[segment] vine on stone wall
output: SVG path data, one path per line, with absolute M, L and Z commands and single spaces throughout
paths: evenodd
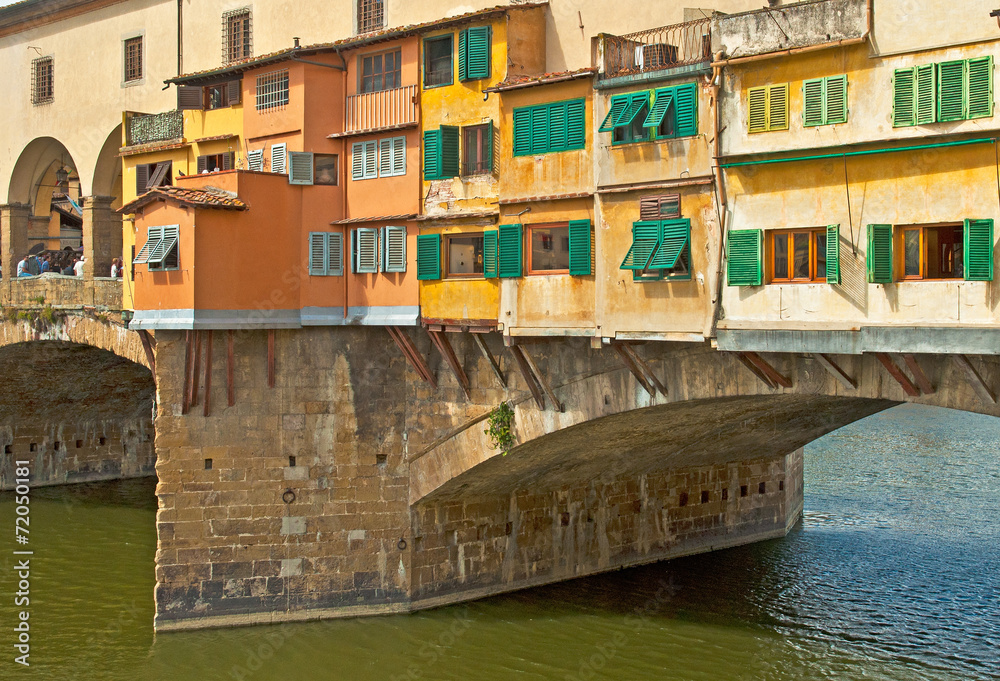
M 484 431 L 489 437 L 494 448 L 501 449 L 505 455 L 515 442 L 513 427 L 514 411 L 510 403 L 505 401 L 496 406 L 488 415 L 487 420 L 488 426 Z

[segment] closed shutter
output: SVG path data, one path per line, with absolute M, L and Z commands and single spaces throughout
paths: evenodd
M 656 89 L 654 103 L 643 123 L 643 127 L 648 128 L 658 128 L 662 123 L 667 114 L 668 109 L 673 102 L 674 96 L 674 88 Z
M 235 164 L 235 152 L 230 152 L 222 153 L 222 170 L 232 170 Z
M 892 226 L 887 224 L 869 224 L 868 228 L 867 241 L 867 253 L 866 258 L 867 262 L 868 282 L 873 283 L 892 283 Z
M 915 78 L 915 69 L 911 67 L 904 69 L 895 69 L 893 79 L 893 127 L 911 126 L 915 124 L 915 112 L 914 107 L 916 87 Z
M 762 284 L 763 277 L 762 258 L 762 230 L 731 230 L 727 245 L 727 281 L 729 286 L 758 286 Z
M 771 85 L 768 89 L 768 104 L 767 108 L 768 116 L 768 131 L 787 130 L 789 126 L 788 107 L 788 97 L 789 93 L 788 84 Z
M 839 230 L 840 224 L 836 225 L 830 225 L 827 227 L 826 246 L 826 280 L 828 284 L 841 284 L 839 253 L 840 248 L 839 235 Z
M 993 56 L 968 59 L 968 105 L 967 118 L 989 117 L 993 116 Z
M 567 137 L 566 149 L 571 150 L 585 148 L 586 139 L 585 120 L 585 100 L 572 100 L 567 103 L 566 131 Z
M 458 51 L 459 77 L 460 82 L 468 79 L 467 72 L 468 44 L 467 30 L 463 30 L 459 32 Z
M 364 179 L 372 179 L 378 177 L 377 156 L 377 141 L 373 140 L 362 143 L 363 145 Z
M 180 110 L 201 110 L 203 107 L 203 92 L 201 87 L 179 85 L 177 88 L 177 108 Z
M 321 276 L 327 274 L 328 251 L 328 233 L 314 232 L 309 234 L 309 274 L 312 276 Z
M 632 224 L 632 231 L 633 241 L 630 248 L 621 264 L 620 269 L 638 271 L 645 270 L 656 251 L 660 241 L 660 221 L 639 221 Z
M 460 128 L 456 126 L 441 126 L 441 176 L 445 178 L 457 177 L 460 173 Z
M 484 245 L 483 249 L 484 265 L 484 278 L 496 278 L 498 275 L 498 235 L 497 230 L 488 230 L 484 232 Z
M 592 274 L 592 259 L 591 220 L 571 220 L 569 224 L 569 274 L 586 276 Z
M 938 64 L 938 112 L 937 121 L 942 122 L 958 121 L 965 119 L 966 103 L 966 89 L 967 63 L 964 59 L 954 61 L 942 62 Z
M 197 157 L 196 165 L 197 173 L 202 174 L 208 170 L 208 155 L 202 155 Z
M 227 83 L 227 97 L 228 105 L 231 106 L 241 102 L 241 80 L 232 80 Z
M 563 151 L 567 148 L 566 111 L 566 107 L 565 103 L 555 103 L 547 106 L 548 114 L 549 139 L 548 144 L 548 151 Z
M 379 176 L 382 177 L 405 175 L 406 170 L 405 161 L 405 137 L 395 137 L 379 140 Z
M 396 176 L 406 175 L 406 138 L 403 136 L 392 138 L 392 174 Z
M 812 79 L 804 82 L 803 87 L 803 99 L 804 103 L 803 122 L 803 126 L 818 126 L 824 124 L 825 120 L 824 111 L 824 79 Z
M 757 87 L 748 89 L 748 133 L 754 133 L 767 131 L 767 87 Z
M 431 180 L 441 179 L 442 175 L 441 154 L 441 130 L 424 130 L 424 180 Z
M 530 136 L 531 154 L 541 154 L 549 151 L 549 114 L 546 105 L 532 107 L 530 111 L 531 119 Z
M 515 109 L 513 113 L 513 156 L 531 155 L 531 114 L 530 107 Z
M 490 76 L 490 60 L 491 26 L 478 26 L 467 29 L 466 34 L 467 49 L 465 77 L 460 76 L 460 80 L 469 79 L 469 80 L 484 79 Z
M 378 273 L 379 259 L 378 247 L 379 243 L 378 230 L 371 228 L 359 228 L 355 230 L 354 242 L 355 250 L 354 273 Z
M 847 98 L 847 87 L 848 83 L 846 75 L 827 77 L 824 83 L 825 90 L 824 95 L 824 116 L 826 124 L 838 124 L 845 123 L 848 117 Z
M 296 185 L 312 185 L 314 180 L 313 176 L 314 158 L 312 152 L 289 152 L 289 159 L 290 170 L 289 177 L 289 184 Z
M 359 180 L 364 179 L 365 175 L 364 170 L 364 143 L 360 142 L 352 143 L 351 166 L 353 180 Z
M 383 230 L 383 271 L 389 273 L 401 273 L 406 271 L 406 226 L 385 226 Z
M 328 233 L 327 266 L 327 275 L 342 276 L 344 273 L 344 236 L 340 233 Z
M 697 135 L 698 131 L 697 113 L 698 93 L 698 87 L 696 83 L 690 83 L 675 87 L 674 95 L 674 107 L 676 119 L 676 136 L 681 137 Z
M 928 124 L 936 121 L 936 65 L 931 64 L 915 67 L 914 84 L 914 112 L 916 124 Z
M 640 220 L 644 221 L 653 220 L 680 218 L 681 214 L 680 209 L 680 194 L 673 194 L 646 196 L 640 198 Z
M 619 95 L 611 98 L 610 108 L 605 118 L 599 128 L 597 132 L 612 132 L 615 126 L 615 122 L 623 113 L 629 105 L 630 100 L 628 95 Z
M 965 219 L 964 224 L 964 276 L 965 280 L 993 281 L 993 252 L 994 248 L 993 235 L 994 220 L 990 219 Z
M 685 218 L 680 220 L 668 220 L 660 221 L 660 230 L 659 245 L 655 253 L 649 262 L 648 269 L 670 269 L 676 267 L 681 255 L 688 248 L 690 239 L 690 220 Z
M 380 177 L 385 177 L 392 176 L 392 138 L 384 138 L 378 141 L 379 151 L 379 161 L 378 165 Z
M 498 241 L 498 250 L 499 264 L 498 271 L 499 277 L 504 278 L 520 277 L 522 273 L 522 224 L 506 224 L 499 226 Z
M 440 256 L 441 252 L 441 234 L 436 234 L 417 235 L 417 280 L 435 280 L 441 278 Z
M 146 187 L 149 181 L 150 169 L 150 164 L 140 164 L 135 166 L 136 176 L 136 196 L 141 195 L 147 191 Z
M 248 167 L 250 171 L 255 171 L 259 172 L 263 170 L 263 158 L 264 152 L 261 148 L 260 150 L 252 150 L 247 152 L 247 157 Z
M 271 173 L 286 174 L 286 157 L 287 145 L 284 143 L 271 145 L 271 164 L 270 169 Z

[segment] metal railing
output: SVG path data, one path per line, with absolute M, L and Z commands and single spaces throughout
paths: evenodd
M 418 94 L 416 84 L 392 89 L 346 96 L 345 132 L 355 132 L 416 123 L 418 119 Z
M 711 60 L 711 19 L 706 18 L 694 21 L 646 30 L 621 36 L 605 35 L 604 40 L 604 77 L 606 78 L 659 70 L 703 62 Z
M 158 114 L 150 114 L 130 113 L 126 115 L 127 126 L 126 133 L 126 146 L 183 138 L 183 112 L 179 110 L 174 110 Z

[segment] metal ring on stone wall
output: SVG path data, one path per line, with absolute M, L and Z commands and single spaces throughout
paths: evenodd
M 284 503 L 289 504 L 295 501 L 296 497 L 295 492 L 291 489 L 287 489 L 282 495 L 282 499 Z
M 405 539 L 401 538 L 397 544 L 397 548 L 402 551 L 407 549 L 407 543 Z

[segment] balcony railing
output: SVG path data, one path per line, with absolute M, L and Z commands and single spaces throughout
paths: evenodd
M 393 127 L 416 123 L 418 119 L 418 94 L 416 84 L 393 89 L 347 96 L 346 101 L 345 132 L 349 133 Z
M 707 18 L 680 24 L 651 29 L 621 36 L 605 35 L 604 40 L 604 72 L 603 77 L 607 78 L 659 70 L 711 60 L 711 19 Z
M 131 113 L 127 114 L 127 125 L 126 146 L 130 146 L 168 140 L 183 138 L 183 111 L 174 110 L 158 114 L 149 114 Z

